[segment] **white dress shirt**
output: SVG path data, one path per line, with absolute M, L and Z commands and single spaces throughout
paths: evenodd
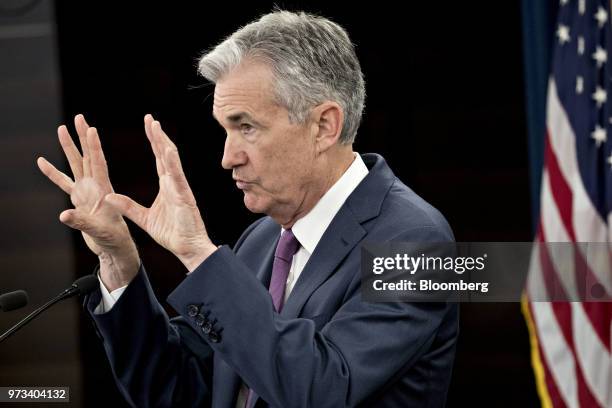
M 302 246 L 293 258 L 286 284 L 285 297 L 286 301 L 297 281 L 303 269 L 327 228 L 348 197 L 367 175 L 368 170 L 360 155 L 354 152 L 355 158 L 352 163 L 339 179 L 320 199 L 310 212 L 295 222 L 292 228 L 294 235 Z M 110 311 L 128 285 L 109 292 L 98 275 L 102 297 L 101 301 L 94 311 L 95 315 Z

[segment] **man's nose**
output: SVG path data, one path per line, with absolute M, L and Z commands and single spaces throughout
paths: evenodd
M 231 169 L 238 166 L 246 164 L 247 160 L 247 156 L 246 153 L 242 147 L 238 136 L 233 136 L 229 133 L 226 137 L 223 156 L 221 164 L 224 169 Z

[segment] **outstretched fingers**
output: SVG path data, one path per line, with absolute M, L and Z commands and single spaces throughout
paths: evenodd
M 65 192 L 70 195 L 72 191 L 74 184 L 73 180 L 69 177 L 60 171 L 43 157 L 39 157 L 37 160 L 37 164 L 42 173 L 46 176 L 56 185 Z
M 187 193 L 191 194 L 191 190 L 183 170 L 178 151 L 176 147 L 167 147 L 165 153 L 165 164 L 168 174 L 172 180 L 179 193 Z
M 91 176 L 91 163 L 89 150 L 87 142 L 87 133 L 89 126 L 86 121 L 82 114 L 75 115 L 74 123 L 76 128 L 80 143 L 82 152 L 83 174 L 84 177 L 88 177 Z
M 161 126 L 160 122 L 155 120 L 151 124 L 151 129 L 153 138 L 157 145 L 160 152 L 165 151 L 168 147 L 177 149 L 175 145 L 163 130 Z
M 146 114 L 144 120 L 145 133 L 151 145 L 156 161 L 156 166 L 157 172 L 160 177 L 166 172 L 162 158 L 163 152 L 158 143 L 153 136 L 152 125 L 154 121 L 152 114 Z
M 163 149 L 162 161 L 166 171 L 166 174 L 169 175 L 178 192 L 183 194 L 188 193 L 190 197 L 192 196 L 190 188 L 182 167 L 181 160 L 176 146 L 162 129 L 160 122 L 154 121 L 151 126 L 152 134 L 153 138 L 161 149 Z
M 158 162 L 161 162 L 162 173 L 159 172 L 159 164 L 158 167 L 158 173 L 161 177 L 162 174 L 168 175 L 179 193 L 191 193 L 191 191 L 181 165 L 180 157 L 176 146 L 163 130 L 159 121 L 154 120 L 150 114 L 145 117 L 145 127 L 147 130 L 147 135 L 153 147 Z
M 87 131 L 87 143 L 90 155 L 90 159 L 91 173 L 92 177 L 102 185 L 110 189 L 111 187 L 108 171 L 108 168 L 97 130 L 95 127 L 90 127 Z
M 83 175 L 83 170 L 82 157 L 79 151 L 73 141 L 71 136 L 68 131 L 66 126 L 64 124 L 58 128 L 58 138 L 63 151 L 67 159 L 73 175 L 74 179 L 77 180 L 81 179 Z

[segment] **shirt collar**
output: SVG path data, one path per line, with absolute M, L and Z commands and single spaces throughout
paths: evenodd
M 296 221 L 292 228 L 293 233 L 305 250 L 310 254 L 312 254 L 319 241 L 331 222 L 346 200 L 354 190 L 368 174 L 368 169 L 360 155 L 354 152 L 355 158 L 350 166 L 329 190 L 325 193 L 308 214 Z

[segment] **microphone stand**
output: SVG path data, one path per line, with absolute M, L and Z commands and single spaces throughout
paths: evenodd
M 80 290 L 77 286 L 73 284 L 72 286 L 66 289 L 58 295 L 49 301 L 32 312 L 23 319 L 0 336 L 0 343 L 5 340 L 29 322 L 34 319 L 44 311 L 58 302 L 64 299 L 74 296 L 78 294 Z

